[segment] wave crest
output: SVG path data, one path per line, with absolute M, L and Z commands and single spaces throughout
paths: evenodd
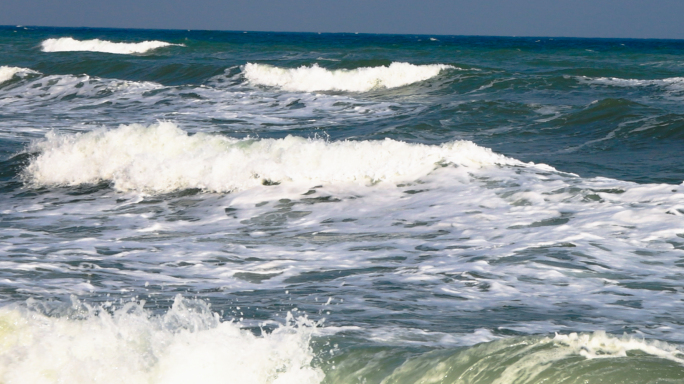
M 315 324 L 303 318 L 294 319 L 289 313 L 285 324 L 281 324 L 274 331 L 258 337 L 240 327 L 239 323 L 220 321 L 204 301 L 184 299 L 178 296 L 170 310 L 162 316 L 154 316 L 145 311 L 142 303 L 129 303 L 111 313 L 103 309 L 91 308 L 74 301 L 74 308 L 86 313 L 74 313 L 70 316 L 48 317 L 38 311 L 7 308 L 0 308 L 0 381 L 31 383 L 59 382 L 72 383 L 162 383 L 223 382 L 228 376 L 236 382 L 257 384 L 266 383 L 319 383 L 323 377 L 321 370 L 312 366 L 313 355 L 309 343 Z
M 300 182 L 321 184 L 394 182 L 411 181 L 426 175 L 436 168 L 438 163 L 450 163 L 467 166 L 478 166 L 498 164 L 522 164 L 467 141 L 456 141 L 436 146 L 408 143 L 386 139 L 382 141 L 342 141 L 334 142 L 290 136 L 282 139 L 237 139 L 200 133 L 190 136 L 171 122 L 162 122 L 148 127 L 135 124 L 109 130 L 101 129 L 84 134 L 70 135 L 48 134 L 44 140 L 33 144 L 29 150 L 39 152 L 25 170 L 24 177 L 30 183 L 37 185 L 75 185 L 111 181 L 116 189 L 161 192 L 194 188 L 215 192 L 226 192 L 246 189 L 263 184 L 289 182 Z
M 79 41 L 69 37 L 64 38 L 53 38 L 45 40 L 41 44 L 43 52 L 57 52 L 80 51 L 85 51 L 100 52 L 118 54 L 129 54 L 142 53 L 159 48 L 169 46 L 183 46 L 160 41 L 145 41 L 137 43 L 119 43 L 103 40 L 96 39 Z
M 6 82 L 11 79 L 15 76 L 22 76 L 28 74 L 35 73 L 39 73 L 33 70 L 25 68 L 5 66 L 0 66 L 0 83 Z
M 582 334 L 558 335 L 554 338 L 524 337 L 503 339 L 492 342 L 479 344 L 467 349 L 434 351 L 408 360 L 394 370 L 383 382 L 399 383 L 416 382 L 473 383 L 507 384 L 512 383 L 584 383 L 598 381 L 605 383 L 636 383 L 653 382 L 654 378 L 682 378 L 682 352 L 674 346 L 663 342 L 642 340 L 628 336 L 618 337 L 598 331 L 592 334 Z M 342 382 L 335 379 L 340 376 L 355 377 L 358 372 L 330 372 L 325 379 L 331 382 Z M 670 361 L 659 361 L 657 366 L 652 362 L 657 358 Z M 370 360 L 367 356 L 363 356 L 366 362 Z
M 456 68 L 452 66 L 442 64 L 422 65 L 395 62 L 388 66 L 370 67 L 364 67 L 351 70 L 344 69 L 330 70 L 322 68 L 315 64 L 310 67 L 304 66 L 297 68 L 282 68 L 264 64 L 247 63 L 243 68 L 244 75 L 253 84 L 279 87 L 291 91 L 337 91 L 366 92 L 376 88 L 394 88 L 429 79 L 438 75 L 443 70 Z

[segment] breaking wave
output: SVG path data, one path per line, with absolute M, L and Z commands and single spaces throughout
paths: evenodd
M 249 384 L 276 383 L 281 384 L 320 383 L 324 373 L 311 365 L 314 355 L 309 346 L 314 323 L 303 318 L 295 319 L 289 315 L 286 322 L 271 332 L 258 337 L 240 327 L 239 323 L 221 321 L 205 302 L 184 299 L 178 296 L 170 310 L 162 316 L 153 316 L 143 309 L 143 303 L 129 303 L 111 313 L 101 308 L 95 310 L 75 301 L 66 315 L 56 317 L 43 315 L 41 310 L 0 308 L 0 382 L 35 383 L 59 382 L 70 383 L 187 383 L 224 382 L 229 377 L 234 382 Z
M 103 40 L 96 39 L 79 41 L 68 36 L 63 38 L 53 38 L 45 40 L 41 44 L 43 52 L 87 51 L 120 54 L 127 54 L 144 53 L 158 48 L 175 45 L 182 46 L 182 45 L 169 43 L 160 41 L 147 41 L 136 43 L 119 43 Z
M 25 68 L 5 66 L 0 66 L 0 83 L 6 82 L 11 79 L 15 76 L 20 76 L 33 73 L 39 73 L 33 70 Z
M 662 382 L 680 382 L 684 376 L 683 355 L 675 346 L 656 341 L 649 341 L 628 336 L 619 337 L 608 335 L 604 333 L 557 335 L 553 337 L 515 337 L 476 345 L 467 349 L 436 351 L 410 359 L 387 373 L 382 383 L 472 383 L 503 384 L 518 383 L 522 384 L 541 383 L 556 384 L 597 382 L 616 384 L 636 384 Z M 373 356 L 348 356 L 349 360 L 354 359 L 357 364 L 347 364 L 351 369 L 345 369 L 344 358 L 337 370 L 326 373 L 326 382 L 343 383 L 347 377 L 360 377 L 362 373 L 378 370 L 394 356 L 389 356 L 386 350 Z
M 314 349 L 313 337 L 320 338 L 318 324 L 304 317 L 294 318 L 289 312 L 284 323 L 268 322 L 276 328 L 259 336 L 241 328 L 241 323 L 224 321 L 203 301 L 185 299 L 177 295 L 171 308 L 165 314 L 155 315 L 144 309 L 144 303 L 130 302 L 114 310 L 110 302 L 96 309 L 74 299 L 69 307 L 29 300 L 27 309 L 14 306 L 0 308 L 0 380 L 4 382 L 33 383 L 61 382 L 70 383 L 179 383 L 232 382 L 244 384 L 315 384 L 323 382 L 334 384 L 350 383 L 352 378 L 365 378 L 372 372 L 376 382 L 404 384 L 413 383 L 470 383 L 474 384 L 543 383 L 553 384 L 597 382 L 612 384 L 630 384 L 658 382 L 681 382 L 684 372 L 682 351 L 668 343 L 639 339 L 629 336 L 617 337 L 604 333 L 557 335 L 553 337 L 526 336 L 506 338 L 459 349 L 439 349 L 407 358 L 401 348 L 383 347 L 357 348 L 347 351 Z
M 436 76 L 443 70 L 456 68 L 452 66 L 440 64 L 422 65 L 395 62 L 388 66 L 365 67 L 349 70 L 345 69 L 329 70 L 315 64 L 310 67 L 302 66 L 298 68 L 282 68 L 264 64 L 247 63 L 243 68 L 244 76 L 253 84 L 279 87 L 286 90 L 295 91 L 337 91 L 366 92 L 376 88 L 395 88 L 426 80 Z
M 380 141 L 346 141 L 330 142 L 320 139 L 308 139 L 291 136 L 281 139 L 238 139 L 200 133 L 191 136 L 171 122 L 161 122 L 150 126 L 124 125 L 112 130 L 101 129 L 84 134 L 68 135 L 49 133 L 44 140 L 33 143 L 28 150 L 39 153 L 25 169 L 24 176 L 29 183 L 40 185 L 75 185 L 111 181 L 116 189 L 163 192 L 193 188 L 216 192 L 242 190 L 263 184 L 287 182 L 325 183 L 357 183 L 370 184 L 384 181 L 395 182 L 414 180 L 429 173 L 442 162 L 475 167 L 497 164 L 523 164 L 518 161 L 502 156 L 468 141 L 456 141 L 438 145 L 413 144 L 387 139 Z

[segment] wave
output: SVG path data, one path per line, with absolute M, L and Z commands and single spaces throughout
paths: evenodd
M 628 336 L 618 337 L 603 333 L 557 335 L 553 337 L 526 336 L 506 338 L 465 348 L 438 349 L 409 357 L 401 347 L 359 345 L 345 350 L 312 341 L 332 331 L 304 317 L 294 318 L 289 312 L 284 323 L 269 322 L 274 329 L 257 336 L 241 327 L 241 323 L 222 321 L 206 302 L 178 297 L 165 314 L 155 315 L 144 309 L 144 303 L 130 302 L 114 310 L 110 302 L 97 309 L 73 299 L 71 306 L 29 300 L 26 308 L 15 306 L 0 308 L 0 381 L 5 382 L 32 383 L 52 382 L 85 383 L 155 383 L 222 382 L 226 381 L 249 384 L 286 384 L 349 383 L 351 377 L 360 382 L 415 383 L 547 383 L 551 384 L 595 382 L 629 384 L 659 382 L 680 382 L 684 371 L 681 349 L 663 342 L 643 340 Z
M 494 153 L 469 141 L 456 141 L 440 145 L 411 144 L 387 139 L 380 141 L 342 141 L 334 142 L 290 136 L 282 139 L 237 139 L 200 133 L 191 136 L 171 122 L 161 122 L 150 126 L 124 125 L 112 130 L 100 129 L 83 134 L 74 135 L 49 133 L 44 140 L 32 143 L 28 151 L 39 152 L 24 171 L 24 180 L 33 185 L 77 185 L 109 181 L 119 190 L 162 192 L 194 188 L 214 192 L 226 192 L 247 189 L 258 185 L 287 182 L 303 182 L 316 184 L 398 182 L 415 180 L 431 172 L 442 162 L 472 167 L 500 164 L 518 165 L 523 163 Z
M 546 383 L 550 384 L 600 382 L 608 384 L 638 384 L 672 380 L 679 382 L 684 374 L 683 353 L 674 346 L 663 342 L 642 340 L 627 336 L 619 337 L 608 335 L 604 332 L 596 332 L 592 334 L 581 334 L 557 335 L 553 337 L 514 337 L 476 345 L 467 349 L 434 351 L 410 359 L 387 373 L 382 382 L 395 383 L 487 383 L 491 384 L 526 383 Z M 390 351 L 382 350 L 373 354 L 365 351 L 340 358 L 337 369 L 326 373 L 326 382 L 343 383 L 347 377 L 362 377 L 369 372 L 382 371 L 383 366 L 391 364 L 391 360 L 398 358 Z M 354 360 L 355 365 L 344 360 Z
M 590 78 L 590 77 L 583 76 L 579 79 L 586 83 L 621 87 L 638 87 L 657 86 L 664 87 L 676 90 L 684 90 L 684 77 L 677 77 L 653 80 L 630 79 L 626 79 L 611 77 Z
M 279 87 L 291 91 L 337 91 L 366 92 L 376 88 L 395 88 L 426 80 L 436 76 L 443 70 L 456 68 L 452 66 L 440 64 L 426 65 L 415 65 L 408 63 L 394 62 L 388 66 L 370 67 L 364 67 L 351 70 L 344 69 L 332 70 L 322 68 L 315 64 L 310 67 L 302 66 L 298 68 L 282 68 L 264 64 L 247 63 L 243 68 L 244 76 L 253 84 Z
M 421 110 L 422 106 L 401 104 L 389 101 L 363 100 L 347 95 L 260 91 L 246 85 L 241 75 L 238 79 L 217 76 L 200 85 L 166 85 L 149 81 L 134 81 L 83 75 L 50 75 L 46 76 L 30 75 L 23 81 L 0 83 L 0 109 L 6 114 L 23 114 L 27 110 L 43 109 L 45 113 L 32 113 L 33 124 L 60 129 L 74 127 L 73 122 L 66 119 L 54 119 L 54 112 L 67 113 L 76 119 L 96 113 L 98 123 L 116 126 L 122 121 L 130 120 L 130 115 L 144 116 L 147 124 L 160 120 L 170 119 L 195 127 L 198 121 L 212 121 L 219 125 L 230 122 L 231 128 L 247 134 L 263 130 L 320 129 L 341 125 L 354 126 L 395 116 L 398 112 L 411 113 Z
M 22 76 L 28 74 L 34 74 L 39 72 L 30 69 L 17 67 L 0 66 L 0 83 L 6 82 L 11 79 L 15 76 Z
M 159 48 L 169 46 L 183 46 L 179 44 L 175 44 L 159 41 L 145 41 L 137 43 L 119 43 L 103 40 L 96 39 L 79 41 L 69 37 L 63 38 L 53 38 L 45 40 L 41 44 L 43 52 L 57 52 L 80 51 L 85 51 L 100 52 L 118 54 L 127 54 L 144 53 Z
M 58 382 L 79 383 L 159 383 L 224 382 L 228 376 L 235 382 L 256 384 L 263 383 L 320 383 L 323 377 L 322 371 L 311 366 L 314 355 L 309 346 L 309 340 L 315 324 L 302 318 L 296 319 L 289 315 L 286 322 L 271 332 L 258 337 L 240 327 L 239 323 L 220 321 L 204 302 L 176 297 L 173 307 L 163 316 L 153 316 L 146 312 L 139 303 L 129 303 L 111 313 L 101 308 L 93 309 L 76 302 L 71 310 L 63 316 L 46 316 L 41 314 L 44 310 L 0 308 L 0 332 L 3 341 L 0 345 L 0 381 L 28 383 Z
M 237 322 L 222 321 L 206 302 L 176 297 L 171 308 L 165 314 L 155 315 L 144 309 L 144 303 L 130 302 L 114 309 L 109 302 L 96 309 L 73 299 L 70 306 L 29 300 L 26 307 L 11 306 L 0 308 L 0 381 L 24 383 L 53 382 L 84 383 L 151 383 L 224 382 L 228 376 L 231 382 L 250 384 L 285 384 L 350 383 L 350 377 L 360 381 L 399 383 L 433 382 L 452 383 L 578 383 L 598 380 L 610 384 L 631 384 L 660 381 L 679 382 L 684 374 L 684 354 L 676 346 L 654 340 L 645 340 L 627 336 L 617 337 L 601 332 L 568 335 L 511 337 L 463 348 L 438 349 L 409 358 L 401 347 L 359 345 L 355 348 L 340 350 L 337 345 L 327 351 L 326 343 L 314 343 L 313 339 L 337 333 L 303 317 L 296 318 L 288 313 L 283 324 L 273 321 L 263 324 L 275 329 L 256 336 Z

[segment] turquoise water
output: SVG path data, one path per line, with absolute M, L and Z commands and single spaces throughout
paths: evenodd
M 29 382 L 450 383 L 684 383 L 683 319 L 684 201 L 684 42 L 676 40 L 633 40 L 80 29 L 9 27 L 0 27 L 0 295 L 0 382 Z

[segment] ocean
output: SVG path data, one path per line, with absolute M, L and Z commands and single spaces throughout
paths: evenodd
M 684 383 L 684 40 L 598 39 L 91 29 L 0 26 L 0 383 L 365 383 L 500 383 Z

